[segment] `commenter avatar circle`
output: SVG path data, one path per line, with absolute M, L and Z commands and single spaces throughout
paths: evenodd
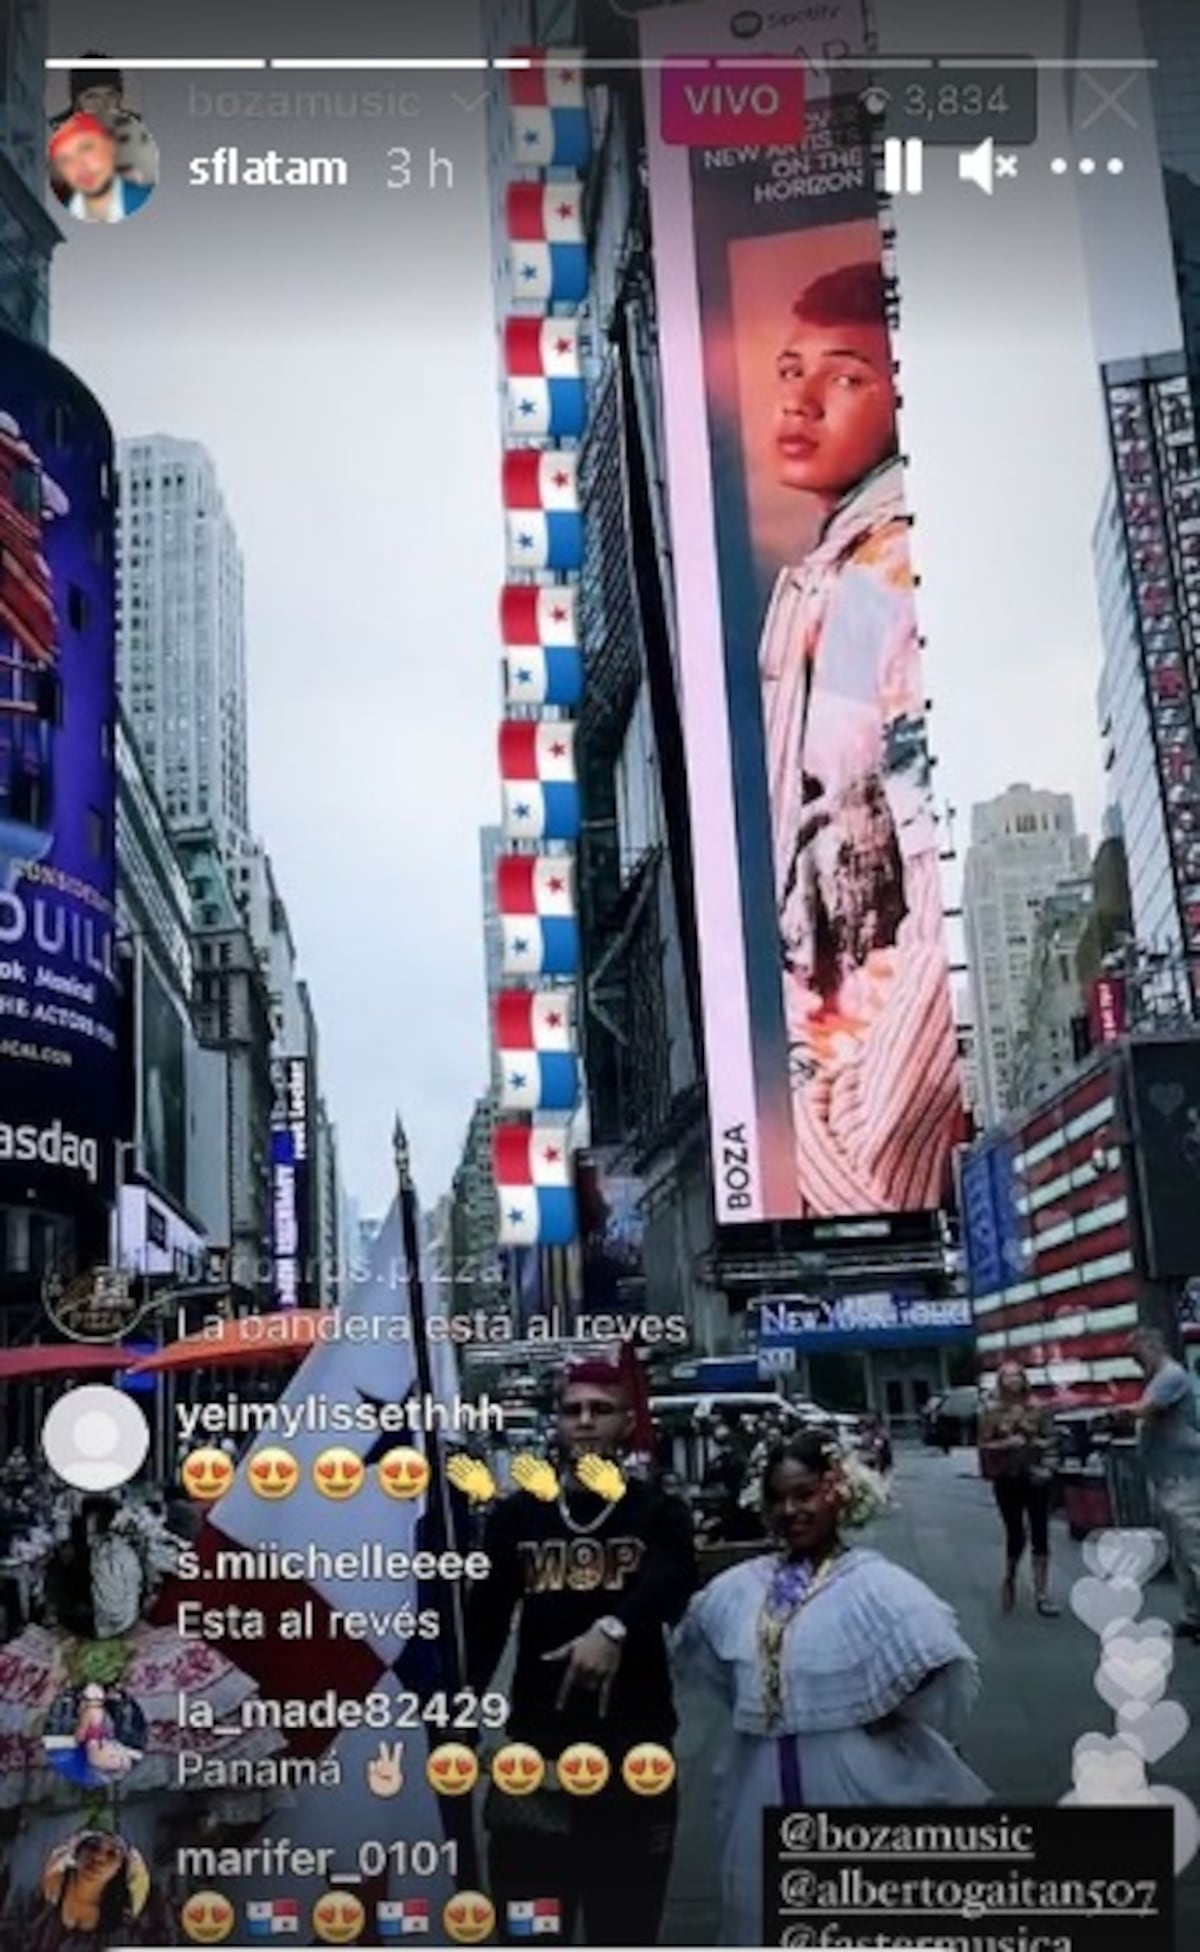
M 110 1491 L 132 1480 L 140 1470 L 150 1447 L 150 1431 L 143 1413 L 126 1393 L 109 1385 L 89 1385 L 67 1391 L 50 1409 L 42 1427 L 41 1440 L 47 1463 L 56 1476 L 76 1490 L 98 1492 Z

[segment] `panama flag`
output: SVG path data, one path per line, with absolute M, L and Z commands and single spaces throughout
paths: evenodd
M 492 1138 L 493 1170 L 499 1206 L 499 1242 L 500 1246 L 567 1245 L 577 1237 L 577 1217 L 573 1178 L 572 1156 L 561 1132 L 523 1125 L 497 1125 Z
M 503 721 L 499 736 L 499 767 L 502 783 L 505 837 L 511 840 L 546 840 L 571 841 L 579 837 L 580 805 L 574 754 L 575 728 L 571 723 L 525 721 Z
M 505 222 L 510 243 L 512 293 L 514 300 L 539 304 L 582 304 L 588 293 L 588 265 L 582 202 L 582 183 L 567 181 L 549 185 L 521 182 L 508 186 Z
M 577 320 L 562 318 L 509 317 L 505 323 L 504 342 L 504 365 L 509 378 L 537 377 L 565 380 L 582 378 L 579 326 Z
M 553 647 L 545 649 L 535 646 L 524 650 L 510 650 L 505 656 L 505 704 L 513 706 L 576 708 L 581 701 L 583 690 L 583 666 L 579 650 L 569 647 Z
M 577 455 L 569 450 L 507 450 L 503 460 L 503 498 L 507 514 L 508 562 L 511 569 L 577 571 L 583 566 L 584 524 L 578 508 Z
M 577 1103 L 579 1083 L 573 1022 L 573 997 L 568 989 L 537 991 L 501 990 L 496 996 L 494 1028 L 501 1084 L 501 1109 L 508 1111 L 572 1111 Z
M 511 1937 L 526 1937 L 556 1935 L 561 1931 L 561 1905 L 557 1898 L 509 1901 L 507 1907 L 508 1932 Z
M 568 450 L 536 450 L 514 449 L 504 453 L 502 480 L 504 505 L 511 511 L 539 510 L 557 513 L 577 513 L 579 506 L 578 473 L 578 454 Z
M 583 106 L 585 101 L 583 68 L 584 50 L 580 48 L 517 48 L 512 58 L 529 64 L 508 70 L 508 99 L 511 108 L 547 106 L 567 108 Z
M 587 400 L 583 379 L 527 377 L 506 382 L 507 425 L 510 435 L 535 439 L 580 439 L 585 430 L 587 418 Z
M 576 589 L 567 585 L 540 587 L 509 585 L 502 590 L 500 609 L 501 636 L 505 646 L 506 704 L 574 708 L 582 698 L 583 668 L 578 638 Z
M 410 1935 L 428 1935 L 430 1928 L 430 1908 L 428 1900 L 423 1898 L 384 1901 L 376 1906 L 376 1919 L 379 1935 L 387 1939 Z
M 497 908 L 501 918 L 504 975 L 565 977 L 575 975 L 579 965 L 579 937 L 575 913 L 573 860 L 569 857 L 505 855 L 497 861 Z
M 586 239 L 583 210 L 583 183 L 578 179 L 564 179 L 552 183 L 522 182 L 510 184 L 506 193 L 506 228 L 509 239 L 516 246 L 538 242 L 554 246 L 584 246 Z
M 265 1700 L 309 1704 L 330 1696 L 359 1704 L 368 1694 L 388 1696 L 394 1707 L 387 1738 L 400 1726 L 398 1697 L 453 1687 L 451 1633 L 424 1640 L 414 1627 L 418 1612 L 447 1604 L 445 1591 L 419 1582 L 377 1555 L 412 1552 L 439 1533 L 425 1496 L 401 1501 L 384 1493 L 377 1466 L 389 1449 L 408 1446 L 427 1452 L 437 1439 L 422 1429 L 380 1427 L 382 1414 L 410 1404 L 423 1415 L 399 1209 L 394 1201 L 363 1276 L 348 1283 L 340 1306 L 321 1314 L 329 1333 L 316 1340 L 278 1400 L 287 1422 L 258 1429 L 240 1458 L 232 1489 L 211 1508 L 196 1544 L 198 1576 L 168 1581 L 156 1605 L 156 1617 L 177 1625 L 181 1605 L 218 1592 L 220 1604 L 261 1618 L 262 1638 L 241 1634 L 231 1654 Z M 268 1818 L 262 1838 L 333 1851 L 333 1872 L 358 1872 L 360 1847 L 379 1835 L 380 1805 L 368 1786 L 367 1764 L 378 1757 L 383 1737 L 377 1725 L 332 1729 L 327 1725 L 288 1729 L 292 1755 L 336 1758 L 341 1785 L 335 1794 L 319 1783 L 298 1790 Z M 425 1774 L 430 1737 L 419 1727 L 405 1730 L 405 1793 L 388 1806 L 388 1843 L 456 1835 L 457 1813 L 434 1794 Z M 319 1456 L 333 1445 L 353 1451 L 367 1469 L 360 1491 L 337 1502 L 319 1494 L 313 1472 Z M 285 1874 L 223 1878 L 223 1887 L 245 1903 L 288 1897 L 313 1905 L 310 1882 Z M 296 1488 L 283 1500 L 265 1500 L 250 1489 L 251 1472 L 267 1447 L 283 1448 L 298 1467 Z M 459 1389 L 448 1344 L 431 1342 L 432 1396 L 450 1409 Z M 313 1411 L 326 1404 L 345 1404 L 360 1421 L 333 1435 Z M 440 1862 L 426 1893 L 440 1911 L 455 1886 Z M 301 1568 L 314 1545 L 324 1549 L 307 1574 L 277 1553 L 298 1554 Z M 334 1614 L 358 1613 L 359 1633 L 340 1629 Z M 386 1880 L 382 1889 L 359 1891 L 365 1903 L 392 1897 Z M 265 1344 L 275 1317 L 261 1317 Z
M 587 162 L 591 149 L 591 129 L 586 103 L 582 49 L 544 49 L 524 51 L 518 56 L 530 65 L 509 70 L 508 89 L 514 157 L 516 164 L 541 168 L 552 166 L 579 167 Z
M 511 125 L 514 164 L 540 169 L 552 167 L 579 169 L 587 165 L 591 152 L 591 123 L 586 103 L 576 106 L 512 106 Z
M 257 1937 L 298 1935 L 300 1925 L 300 1908 L 297 1900 L 284 1898 L 252 1901 L 246 1905 L 246 1921 L 248 1933 Z

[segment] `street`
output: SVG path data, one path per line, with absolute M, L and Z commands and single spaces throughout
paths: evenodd
M 1056 1621 L 1037 1617 L 1026 1586 L 1015 1614 L 1004 1617 L 998 1605 L 1003 1567 L 1000 1527 L 989 1487 L 974 1475 L 974 1455 L 902 1448 L 897 1457 L 894 1509 L 859 1539 L 903 1563 L 955 1607 L 966 1639 L 979 1656 L 984 1686 L 964 1745 L 969 1763 L 990 1783 L 998 1805 L 1050 1804 L 1070 1790 L 1072 1745 L 1085 1733 L 1114 1734 L 1115 1714 L 1093 1689 L 1098 1639 L 1069 1611 L 1069 1588 L 1084 1572 L 1080 1549 L 1057 1518 L 1052 1533 L 1053 1582 L 1064 1611 Z M 706 1700 L 683 1696 L 679 1745 L 682 1803 L 680 1839 L 662 1937 L 665 1944 L 714 1943 L 718 1902 L 718 1841 L 713 1834 L 708 1764 L 716 1734 L 716 1719 Z M 1181 1744 L 1147 1773 L 1155 1784 L 1175 1786 L 1200 1803 L 1200 1728 L 1193 1726 Z M 1200 1942 L 1200 1862 L 1197 1857 L 1177 1886 L 1176 1946 Z M 1194 1714 L 1200 1702 L 1200 1647 L 1179 1645 L 1169 1695 Z M 1154 1581 L 1142 1617 L 1176 1618 L 1174 1583 L 1166 1573 Z

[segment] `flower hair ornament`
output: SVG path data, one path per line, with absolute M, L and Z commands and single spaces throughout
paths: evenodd
M 885 1480 L 854 1452 L 844 1450 L 835 1437 L 828 1437 L 821 1446 L 822 1463 L 826 1472 L 836 1480 L 836 1499 L 839 1510 L 839 1524 L 846 1529 L 860 1529 L 891 1507 L 891 1495 Z M 779 1447 L 776 1440 L 757 1445 L 749 1460 L 746 1481 L 739 1498 L 741 1507 L 759 1509 L 764 1501 L 766 1467 Z

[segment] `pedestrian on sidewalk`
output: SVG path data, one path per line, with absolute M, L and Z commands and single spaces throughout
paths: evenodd
M 1142 1467 L 1168 1544 L 1183 1612 L 1175 1630 L 1178 1637 L 1200 1643 L 1200 1420 L 1197 1415 L 1195 1386 L 1186 1369 L 1171 1356 L 1165 1337 L 1157 1330 L 1146 1328 L 1135 1331 L 1130 1342 L 1131 1352 L 1148 1381 L 1134 1412 L 1139 1424 L 1139 1451 Z
M 1049 1595 L 1049 1513 L 1056 1439 L 1051 1412 L 1034 1400 L 1026 1371 L 1019 1362 L 1005 1361 L 997 1371 L 995 1397 L 983 1407 L 980 1419 L 979 1448 L 982 1475 L 991 1481 L 1005 1531 L 1006 1569 L 1002 1590 L 1003 1611 L 1013 1611 L 1020 1564 L 1028 1543 L 1032 1554 L 1034 1593 L 1038 1614 L 1055 1618 L 1061 1610 Z
M 676 1640 L 677 1671 L 714 1689 L 730 1710 L 731 1730 L 716 1770 L 718 1835 L 723 1839 L 721 1943 L 747 1947 L 763 1943 L 762 1814 L 769 1807 L 977 1805 L 989 1801 L 989 1791 L 950 1744 L 978 1688 L 977 1665 L 949 1607 L 918 1579 L 874 1551 L 847 1547 L 842 1531 L 871 1518 L 884 1502 L 879 1480 L 824 1432 L 810 1429 L 774 1448 L 761 1480 L 764 1511 L 777 1548 L 718 1575 L 692 1602 Z
M 483 1536 L 491 1571 L 470 1593 L 467 1610 L 468 1684 L 482 1694 L 505 1651 L 515 1608 L 520 1607 L 507 1739 L 535 1746 L 547 1764 L 547 1782 L 531 1795 L 505 1796 L 492 1783 L 483 1817 L 489 1832 L 489 1881 L 503 1943 L 524 1942 L 529 1933 L 509 1928 L 510 1906 L 557 1899 L 562 1943 L 572 1943 L 580 1915 L 587 1945 L 650 1946 L 656 1944 L 676 1837 L 676 1788 L 648 1798 L 634 1793 L 621 1778 L 627 1752 L 647 1742 L 671 1749 L 676 1727 L 665 1631 L 679 1621 L 698 1580 L 689 1507 L 644 1478 L 619 1475 L 620 1460 L 650 1448 L 649 1416 L 629 1367 L 591 1360 L 566 1370 L 558 1392 L 556 1459 L 514 1474 L 528 1485 L 494 1507 Z M 596 1793 L 581 1797 L 564 1791 L 554 1765 L 569 1745 L 591 1743 L 608 1759 L 608 1782 Z M 616 1497 L 598 1495 L 594 1459 L 616 1474 Z

